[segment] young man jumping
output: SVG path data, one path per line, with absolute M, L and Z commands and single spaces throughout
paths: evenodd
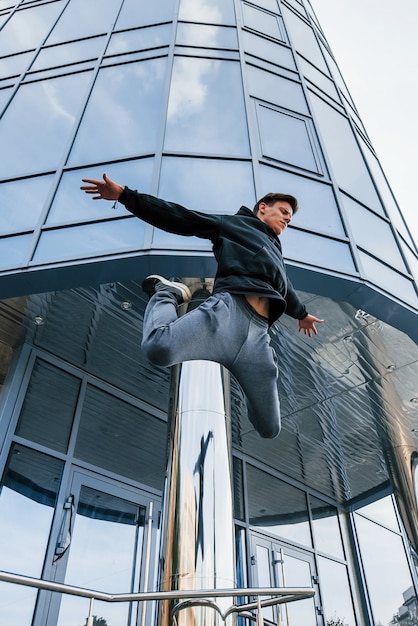
M 150 298 L 144 317 L 142 347 L 149 360 L 156 365 L 167 366 L 190 360 L 210 360 L 221 364 L 230 370 L 240 384 L 246 396 L 249 420 L 263 438 L 274 438 L 279 434 L 281 426 L 280 407 L 277 384 L 278 371 L 275 352 L 270 345 L 269 327 L 284 313 L 298 320 L 299 329 L 310 337 L 318 332 L 315 325 L 324 321 L 308 313 L 287 277 L 278 236 L 284 231 L 298 207 L 297 199 L 289 194 L 269 193 L 259 200 L 252 211 L 242 206 L 235 215 L 209 214 L 190 210 L 180 205 L 129 189 L 111 180 L 104 173 L 103 180 L 83 179 L 82 191 L 92 195 L 94 200 L 103 199 L 120 202 L 132 213 L 147 223 L 173 234 L 211 239 L 214 255 L 218 265 L 212 295 L 198 307 L 180 318 L 177 314 L 178 305 L 191 300 L 191 293 L 186 285 L 153 274 L 145 279 L 141 285 Z

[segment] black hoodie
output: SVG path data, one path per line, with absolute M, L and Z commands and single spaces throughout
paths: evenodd
M 300 301 L 291 283 L 287 277 L 280 243 L 274 231 L 251 211 L 243 205 L 235 215 L 213 215 L 190 210 L 180 205 L 162 200 L 146 194 L 141 194 L 126 187 L 118 200 L 131 212 L 142 220 L 160 229 L 175 234 L 187 236 L 195 236 L 211 240 L 218 267 L 214 283 L 214 294 L 225 291 L 234 294 L 263 296 L 270 298 L 270 325 L 285 312 L 295 319 L 303 319 L 307 314 L 306 308 Z

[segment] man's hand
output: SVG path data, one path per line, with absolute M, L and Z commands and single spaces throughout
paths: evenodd
M 308 314 L 306 317 L 298 321 L 299 327 L 299 333 L 301 330 L 310 337 L 314 334 L 318 334 L 315 324 L 324 322 L 324 320 L 318 318 L 312 315 Z
M 85 179 L 81 179 L 86 183 L 90 183 L 79 188 L 89 194 L 93 195 L 93 200 L 105 199 L 113 201 L 118 200 L 125 187 L 123 187 L 107 177 L 106 173 L 103 174 L 103 180 Z

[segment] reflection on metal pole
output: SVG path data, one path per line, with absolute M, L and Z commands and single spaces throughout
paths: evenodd
M 218 364 L 205 361 L 185 362 L 176 368 L 173 375 L 173 391 L 167 472 L 164 502 L 160 575 L 160 591 L 229 588 L 235 588 L 235 560 L 232 497 L 232 464 L 231 460 L 229 411 L 225 408 L 225 398 L 229 398 L 229 392 L 225 393 L 225 386 L 228 382 L 228 373 Z M 222 616 L 233 602 L 231 597 L 216 598 L 216 602 L 198 602 L 164 601 L 160 603 L 159 626 L 171 626 L 172 618 L 180 626 L 202 626 L 223 624 Z M 233 624 L 236 618 L 232 613 L 227 619 L 227 624 Z

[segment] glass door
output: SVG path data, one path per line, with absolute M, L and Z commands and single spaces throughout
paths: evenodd
M 252 555 L 251 559 L 254 584 L 261 587 L 275 586 L 280 587 L 311 587 L 316 588 L 317 582 L 314 559 L 312 554 L 296 548 L 289 547 L 284 544 L 252 534 Z M 283 626 L 323 626 L 321 605 L 317 591 L 314 597 L 296 601 L 263 609 L 263 615 L 264 619 Z
M 112 594 L 136 592 L 144 588 L 144 581 L 148 576 L 148 563 L 156 560 L 147 558 L 147 550 L 155 551 L 155 539 L 148 541 L 148 520 L 150 512 L 150 502 L 135 490 L 116 482 L 90 474 L 81 470 L 74 470 L 62 511 L 61 519 L 57 520 L 56 537 L 53 561 L 54 580 L 74 586 L 107 592 Z M 49 600 L 44 606 L 43 614 L 37 623 L 47 626 L 72 626 L 85 624 L 89 609 L 89 599 L 49 593 Z M 94 623 L 103 626 L 135 626 L 143 621 L 141 616 L 142 604 L 134 603 L 109 603 L 94 600 Z

